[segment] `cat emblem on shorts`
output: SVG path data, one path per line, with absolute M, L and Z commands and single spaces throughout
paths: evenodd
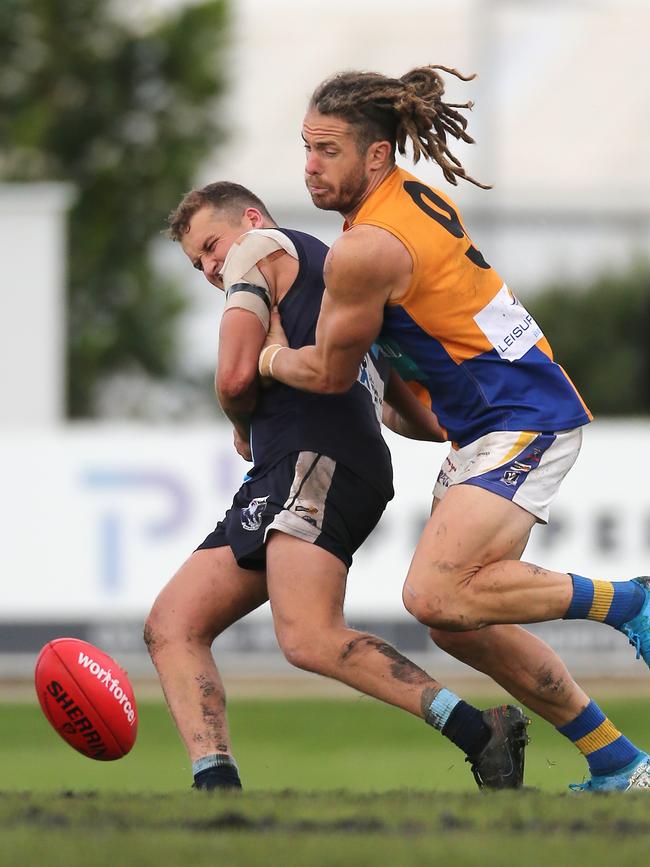
M 254 498 L 247 507 L 241 509 L 241 523 L 243 528 L 248 531 L 257 531 L 261 526 L 262 520 L 262 516 L 266 508 L 269 495 L 262 497 Z

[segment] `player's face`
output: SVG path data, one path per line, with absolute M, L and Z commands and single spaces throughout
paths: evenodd
M 323 115 L 312 108 L 304 118 L 302 133 L 306 151 L 305 181 L 314 204 L 318 209 L 335 210 L 347 216 L 361 202 L 368 188 L 369 182 L 364 156 L 359 153 L 352 126 L 346 121 L 331 115 Z
M 219 274 L 231 245 L 243 234 L 254 226 L 246 211 L 238 222 L 227 215 L 207 206 L 195 213 L 191 219 L 188 230 L 180 242 L 185 253 L 195 268 L 203 272 L 207 280 L 218 288 L 223 289 L 222 279 Z

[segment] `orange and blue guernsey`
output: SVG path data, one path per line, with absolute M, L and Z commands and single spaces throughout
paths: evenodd
M 565 371 L 553 359 L 551 348 L 535 321 L 473 245 L 454 205 L 443 193 L 424 184 L 398 166 L 368 198 L 346 229 L 363 224 L 380 227 L 397 237 L 409 251 L 413 264 L 412 281 L 400 301 L 386 305 L 382 330 L 377 341 L 419 400 L 433 409 L 450 438 L 461 447 L 492 431 L 527 431 L 552 432 L 567 430 L 589 423 L 591 415 Z

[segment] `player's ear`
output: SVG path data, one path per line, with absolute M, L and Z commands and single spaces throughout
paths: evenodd
M 392 147 L 389 141 L 378 141 L 373 143 L 368 147 L 367 158 L 367 165 L 369 170 L 374 171 L 382 170 L 392 158 Z
M 244 215 L 247 221 L 251 224 L 251 228 L 259 228 L 263 226 L 264 219 L 260 211 L 253 207 L 250 207 L 245 210 Z

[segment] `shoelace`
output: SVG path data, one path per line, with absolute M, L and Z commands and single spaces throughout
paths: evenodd
M 585 782 L 581 783 L 572 783 L 568 785 L 568 788 L 573 791 L 579 791 L 588 790 L 592 788 L 592 783 L 591 779 Z
M 629 644 L 635 647 L 637 660 L 641 658 L 641 635 L 633 631 L 629 631 L 625 630 L 625 633 L 629 640 Z

